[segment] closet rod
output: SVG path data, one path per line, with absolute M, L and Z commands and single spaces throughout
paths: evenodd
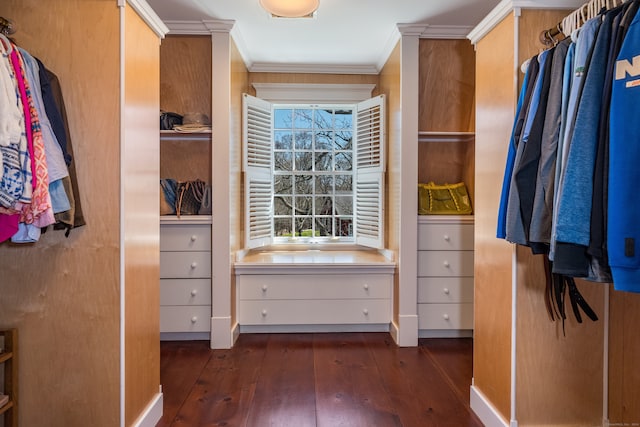
M 14 25 L 12 21 L 6 18 L 0 16 L 0 33 L 5 34 L 3 35 L 8 36 L 14 33 L 15 33 L 15 29 Z
M 598 15 L 603 10 L 609 10 L 622 4 L 627 0 L 591 0 L 569 14 L 560 22 L 555 27 L 542 31 L 539 36 L 540 42 L 548 46 L 552 44 L 556 44 L 558 41 L 555 37 L 561 34 L 565 37 L 570 36 L 572 32 L 581 27 L 587 21 Z

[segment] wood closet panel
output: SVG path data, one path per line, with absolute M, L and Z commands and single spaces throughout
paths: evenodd
M 159 315 L 159 243 L 158 226 L 159 222 L 158 197 L 159 163 L 157 109 L 159 105 L 159 69 L 160 43 L 158 37 L 128 4 L 126 11 L 124 103 L 123 125 L 124 137 L 122 149 L 124 227 L 127 238 L 123 240 L 125 261 L 124 301 L 125 334 L 124 351 L 125 383 L 125 425 L 132 425 L 158 391 L 160 380 Z M 134 236 L 144 236 L 143 240 Z
M 563 336 L 561 325 L 548 320 L 544 297 L 544 272 L 541 268 L 542 258 L 532 256 L 528 248 L 517 247 L 517 280 L 518 286 L 517 303 L 517 324 L 516 328 L 517 348 L 516 395 L 520 396 L 517 405 L 517 419 L 524 425 L 597 425 L 602 421 L 603 321 L 593 322 L 587 319 L 581 324 L 575 324 L 571 319 L 573 313 L 568 313 L 569 318 L 566 324 L 566 336 Z M 571 11 L 565 10 L 546 11 L 540 10 L 523 10 L 519 22 L 520 33 L 518 40 L 520 51 L 519 64 L 541 51 L 543 47 L 537 39 L 542 30 L 553 27 Z M 578 285 L 585 298 L 601 318 L 604 314 L 603 285 L 580 281 Z M 518 92 L 523 76 L 519 72 Z M 544 389 L 544 393 L 531 393 Z M 502 144 L 507 144 L 508 138 Z
M 163 140 L 160 144 L 160 178 L 170 178 L 182 181 L 199 179 L 211 184 L 212 153 L 212 145 L 210 141 L 206 139 L 194 140 L 187 140 Z
M 231 123 L 230 133 L 231 137 L 230 170 L 230 225 L 229 230 L 230 248 L 233 253 L 243 248 L 244 240 L 243 232 L 244 228 L 243 218 L 244 216 L 242 196 L 243 192 L 242 169 L 242 93 L 250 93 L 249 74 L 235 42 L 231 40 L 230 58 L 231 62 Z M 236 297 L 235 274 L 230 274 L 231 286 L 231 315 L 232 323 L 236 323 Z
M 402 198 L 400 192 L 401 185 L 402 161 L 401 155 L 402 151 L 401 125 L 400 120 L 402 116 L 400 95 L 401 87 L 401 48 L 399 43 L 391 53 L 380 73 L 380 93 L 386 94 L 387 100 L 386 108 L 387 120 L 387 169 L 385 177 L 385 217 L 384 221 L 385 227 L 385 247 L 397 253 L 400 251 L 401 217 L 400 207 Z M 399 273 L 394 274 L 393 295 L 394 306 L 393 311 L 393 321 L 399 322 L 400 305 Z
M 637 362 L 640 358 L 640 299 L 640 294 L 616 291 L 610 286 L 610 301 L 609 372 L 609 419 L 612 425 L 616 423 L 621 425 L 625 423 L 629 425 L 640 421 L 640 367 Z
M 63 232 L 49 230 L 37 244 L 19 245 L 0 244 L 0 325 L 18 327 L 20 335 L 20 421 L 22 426 L 80 426 L 91 420 L 94 426 L 115 426 L 120 424 L 120 277 L 120 235 L 119 228 L 120 192 L 119 27 L 119 9 L 113 0 L 49 0 L 44 7 L 42 0 L 2 0 L 2 15 L 15 21 L 18 29 L 15 38 L 18 44 L 37 57 L 58 76 L 64 96 L 72 140 L 82 206 L 87 225 L 72 231 L 67 239 Z
M 212 106 L 211 102 L 212 86 L 212 75 L 211 71 L 212 51 L 211 37 L 207 35 L 168 35 L 162 42 L 160 61 L 160 78 L 161 82 L 160 91 L 160 108 L 165 111 L 175 112 L 182 115 L 188 112 L 204 113 L 211 119 Z
M 515 106 L 513 70 L 513 57 L 514 17 L 509 15 L 478 43 L 476 49 L 476 152 L 475 204 L 474 209 L 475 241 L 474 252 L 475 256 L 474 337 L 474 384 L 495 407 L 505 420 L 510 420 L 510 365 L 512 296 L 511 285 L 513 246 L 496 238 L 496 222 L 508 143 Z
M 419 95 L 420 99 L 419 110 L 419 131 L 454 132 L 473 132 L 475 128 L 475 54 L 473 45 L 467 40 L 448 40 L 420 39 L 419 46 Z

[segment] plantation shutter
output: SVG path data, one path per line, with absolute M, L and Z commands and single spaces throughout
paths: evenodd
M 272 194 L 272 115 L 270 103 L 244 93 L 243 98 L 243 148 L 244 158 L 243 162 L 245 206 L 245 249 L 253 248 L 271 244 L 273 235 L 272 224 L 273 199 Z
M 384 200 L 385 140 L 386 132 L 385 125 L 384 94 L 361 102 L 357 106 L 356 111 L 356 163 L 357 167 L 356 174 L 355 197 L 356 201 L 355 216 L 355 235 L 357 244 L 375 248 L 384 248 L 383 222 L 384 216 Z

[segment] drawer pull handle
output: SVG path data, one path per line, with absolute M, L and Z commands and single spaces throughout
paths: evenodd
M 192 297 L 195 297 L 197 294 L 197 290 L 195 289 L 193 289 L 190 294 L 191 294 Z
M 193 261 L 195 262 L 192 262 L 190 266 L 192 268 L 190 269 L 195 269 L 197 266 L 197 262 Z
M 443 264 L 445 268 L 449 268 L 450 266 L 450 265 L 449 261 L 446 261 L 446 259 L 443 263 Z
M 369 290 L 369 286 L 368 284 L 364 284 L 363 286 L 364 290 Z
M 450 292 L 448 288 L 444 288 L 443 290 L 444 294 L 449 295 Z
M 262 316 L 265 317 L 267 316 L 267 310 L 265 309 L 263 309 L 261 313 Z
M 194 315 L 191 319 L 191 323 L 194 324 L 197 322 L 197 317 L 195 316 Z
M 190 238 L 191 241 L 194 242 L 197 240 L 197 236 L 196 235 L 192 235 Z
M 444 314 L 443 317 L 445 321 L 449 321 L 450 318 L 448 314 Z
M 363 313 L 366 317 L 369 313 L 368 309 L 364 308 L 366 309 L 363 309 Z
M 268 288 L 269 287 L 265 284 L 266 285 L 263 285 L 261 289 L 262 289 L 263 292 L 266 292 Z
M 450 240 L 450 236 L 448 235 L 444 235 L 443 237 L 444 241 L 445 241 L 449 242 Z

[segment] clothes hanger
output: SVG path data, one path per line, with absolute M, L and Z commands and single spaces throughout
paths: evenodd
M 0 44 L 2 44 L 4 48 L 5 52 L 6 55 L 10 55 L 13 50 L 13 44 L 9 38 L 4 34 L 0 31 Z
M 8 36 L 14 33 L 15 33 L 15 27 L 12 21 L 10 20 L 0 16 L 0 33 L 5 34 L 3 35 Z

